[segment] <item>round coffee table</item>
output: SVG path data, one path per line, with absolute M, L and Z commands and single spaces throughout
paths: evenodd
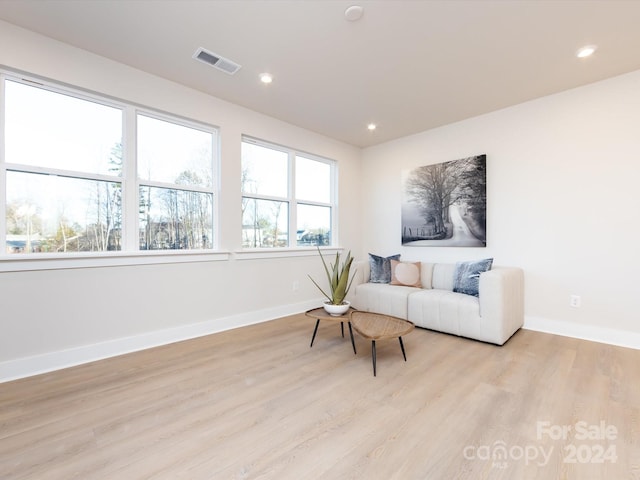
M 376 340 L 392 338 L 398 338 L 404 359 L 406 363 L 406 355 L 402 339 L 402 336 L 412 331 L 415 326 L 412 322 L 395 317 L 376 313 L 357 311 L 351 313 L 351 322 L 356 332 L 365 338 L 370 339 L 372 343 L 372 351 L 373 373 L 376 377 Z
M 320 320 L 326 320 L 336 322 L 340 322 L 342 335 L 344 339 L 344 326 L 343 322 L 347 322 L 349 327 L 349 331 L 354 354 L 356 354 L 356 351 L 353 333 L 351 323 L 351 314 L 356 311 L 351 307 L 345 314 L 338 316 L 329 315 L 323 308 L 316 308 L 305 312 L 305 315 L 312 318 L 316 318 L 316 322 L 311 341 L 310 347 L 312 347 L 319 326 Z

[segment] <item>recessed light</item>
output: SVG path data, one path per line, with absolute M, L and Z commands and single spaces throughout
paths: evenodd
M 588 45 L 581 48 L 576 52 L 576 56 L 579 58 L 585 58 L 590 56 L 596 51 L 597 47 L 598 46 L 592 45 Z
M 260 75 L 260 79 L 262 83 L 268 84 L 272 83 L 273 79 L 273 77 L 271 74 L 267 73 L 261 73 Z
M 367 125 L 367 129 L 371 131 L 373 131 L 377 128 L 376 124 L 372 123 L 371 123 Z

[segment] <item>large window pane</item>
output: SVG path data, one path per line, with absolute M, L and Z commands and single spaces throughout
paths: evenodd
M 8 253 L 57 252 L 76 252 L 121 250 L 122 195 L 121 183 L 90 180 L 8 171 L 6 199 L 7 204 L 6 219 L 7 232 L 6 239 Z
M 247 194 L 283 197 L 288 197 L 288 154 L 284 152 L 246 142 L 242 142 L 242 192 Z
M 0 179 L 6 180 L 0 189 L 0 212 L 7 212 L 0 223 L 0 253 L 71 252 L 154 249 L 215 249 L 213 213 L 217 185 L 218 137 L 216 128 L 170 115 L 144 111 L 136 106 L 47 82 L 41 83 L 0 70 L 0 120 L 1 146 Z M 134 188 L 134 195 L 128 195 L 129 188 Z
M 147 187 L 142 186 L 139 193 L 140 218 L 139 246 L 141 250 L 165 250 L 206 249 L 211 248 L 213 233 L 213 194 L 165 188 Z
M 243 247 L 255 248 L 266 247 L 285 247 L 289 245 L 288 234 L 288 204 L 284 202 L 254 199 L 252 198 L 243 198 L 242 205 L 243 234 L 242 239 Z
M 331 245 L 332 239 L 331 234 L 332 214 L 335 204 L 333 185 L 335 174 L 335 162 L 308 154 L 302 153 L 290 148 L 269 144 L 260 140 L 243 137 L 242 148 L 242 188 L 243 248 L 287 246 Z M 287 211 L 288 216 L 277 212 Z
M 121 175 L 122 110 L 93 102 L 8 80 L 5 83 L 5 162 L 41 167 L 99 174 Z
M 296 156 L 296 198 L 299 200 L 305 200 L 315 202 L 331 203 L 331 166 L 327 163 L 309 159 L 301 156 Z
M 141 115 L 137 115 L 138 177 L 143 180 L 206 187 L 213 186 L 213 172 L 212 159 L 213 137 L 212 133 Z
M 297 246 L 320 245 L 331 245 L 331 208 L 327 207 L 301 204 L 297 205 L 297 220 L 298 224 L 297 231 Z

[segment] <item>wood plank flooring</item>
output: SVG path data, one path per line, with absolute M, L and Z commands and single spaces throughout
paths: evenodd
M 354 356 L 347 331 L 344 339 L 335 323 L 321 322 L 313 348 L 308 347 L 315 322 L 302 314 L 0 385 L 0 479 L 190 479 L 399 479 L 640 479 L 640 351 L 523 330 L 501 347 L 418 329 L 403 337 L 408 360 L 405 364 L 397 340 L 377 341 L 377 378 L 372 375 L 370 342 L 356 335 L 358 354 Z M 572 429 L 561 436 L 563 425 Z

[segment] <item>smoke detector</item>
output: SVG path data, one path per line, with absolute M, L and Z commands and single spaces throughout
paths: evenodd
M 217 54 L 200 47 L 196 51 L 193 55 L 193 58 L 209 65 L 231 75 L 235 74 L 241 67 L 240 65 L 232 61 Z
M 345 11 L 345 17 L 347 20 L 352 22 L 357 21 L 363 16 L 364 10 L 362 6 L 356 5 L 355 5 L 348 7 Z

